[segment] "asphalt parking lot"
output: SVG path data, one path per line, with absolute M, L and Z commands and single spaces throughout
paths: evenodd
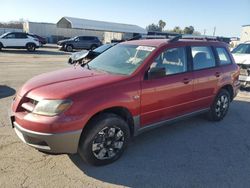
M 69 54 L 57 50 L 52 48 L 42 48 L 35 52 L 29 53 L 24 50 L 6 50 L 0 52 L 0 173 L 0 187 L 117 187 L 221 187 L 249 187 L 250 181 L 250 93 L 246 91 L 241 92 L 232 104 L 230 110 L 227 116 L 223 121 L 214 123 L 208 121 L 202 117 L 195 117 L 172 125 L 159 128 L 143 134 L 132 140 L 128 148 L 120 160 L 110 165 L 101 167 L 94 167 L 84 164 L 80 159 L 78 155 L 49 155 L 39 152 L 32 148 L 22 143 L 16 136 L 9 123 L 8 110 L 11 103 L 12 99 L 19 87 L 32 77 L 42 73 L 58 69 L 65 68 L 69 66 L 66 62 Z

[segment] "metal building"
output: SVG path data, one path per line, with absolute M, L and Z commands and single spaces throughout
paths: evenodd
M 91 36 L 95 36 L 99 37 L 99 39 L 105 43 L 109 42 L 114 39 L 117 40 L 127 39 L 131 38 L 136 35 L 141 34 L 146 34 L 147 32 L 146 30 L 136 25 L 125 24 L 109 22 L 100 21 L 83 19 L 77 18 L 67 17 L 63 17 L 55 24 L 50 23 L 46 23 L 28 22 L 24 23 L 23 28 L 25 32 L 33 33 L 47 38 L 49 42 L 54 43 L 61 39 L 73 37 L 79 35 Z
M 243 25 L 242 28 L 240 40 L 242 42 L 250 41 L 250 25 Z

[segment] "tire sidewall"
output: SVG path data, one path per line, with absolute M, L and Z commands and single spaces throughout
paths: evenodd
M 66 48 L 65 48 L 67 52 L 72 52 L 73 50 L 73 46 L 71 45 L 66 45 Z
M 35 44 L 31 43 L 28 43 L 26 46 L 27 50 L 30 52 L 34 52 L 36 48 Z M 31 47 L 31 48 L 30 49 L 30 47 Z
M 215 121 L 219 121 L 221 120 L 226 116 L 230 106 L 230 95 L 227 90 L 223 89 L 222 89 L 216 97 L 214 102 L 212 106 L 211 107 L 210 112 L 211 118 L 209 118 Z M 218 101 L 223 95 L 226 96 L 227 96 L 228 102 L 228 106 L 226 110 L 223 115 L 219 116 L 216 113 L 215 108 L 216 110 L 216 105 Z
M 108 164 L 113 162 L 120 158 L 126 147 L 127 147 L 130 135 L 128 126 L 126 122 L 123 119 L 116 115 L 112 114 L 102 114 L 102 115 L 98 117 L 91 122 L 89 126 L 90 128 L 83 133 L 80 140 L 78 151 L 80 155 L 84 160 L 84 161 L 93 165 L 99 166 Z M 118 127 L 123 131 L 124 135 L 124 142 L 122 147 L 120 151 L 113 157 L 109 159 L 107 159 L 101 160 L 96 158 L 92 151 L 92 144 L 95 137 L 103 128 L 108 127 L 115 127 L 113 126 Z

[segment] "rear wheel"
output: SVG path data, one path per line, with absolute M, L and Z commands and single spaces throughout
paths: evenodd
M 65 51 L 72 52 L 73 50 L 73 46 L 71 45 L 67 45 L 65 49 L 67 50 Z
M 3 46 L 0 42 L 0 50 L 2 50 Z
M 128 143 L 130 135 L 129 130 L 128 124 L 120 117 L 114 114 L 105 113 L 98 116 L 90 122 L 86 131 L 82 134 L 79 145 L 78 151 L 82 159 L 86 162 L 93 165 L 105 165 L 113 162 L 119 158 L 122 154 L 126 147 Z
M 209 114 L 209 119 L 213 121 L 219 121 L 223 119 L 226 115 L 228 111 L 230 104 L 230 95 L 228 91 L 224 89 L 222 89 L 219 93 L 215 99 L 214 103 L 213 104 L 210 108 Z
M 32 52 L 36 50 L 36 45 L 32 43 L 28 43 L 26 46 L 27 50 L 30 52 Z

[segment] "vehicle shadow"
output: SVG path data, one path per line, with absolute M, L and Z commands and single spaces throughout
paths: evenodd
M 241 91 L 244 92 L 250 92 L 250 87 L 245 87 L 247 88 L 241 88 Z
M 16 90 L 10 87 L 4 85 L 0 85 L 0 99 L 14 95 L 16 92 Z
M 30 55 L 28 54 L 33 55 L 65 55 L 72 54 L 68 52 L 58 51 L 44 49 L 40 48 L 42 49 L 37 49 L 37 50 L 33 52 L 29 52 L 24 49 L 10 50 L 2 50 L 1 53 L 10 54 L 25 54 Z
M 248 167 L 244 168 L 244 166 L 249 166 L 250 160 L 248 156 L 250 152 L 243 143 L 241 139 L 249 138 L 248 134 L 250 129 L 247 125 L 250 119 L 248 115 L 245 119 L 239 126 L 239 119 L 244 118 L 245 114 L 240 114 L 239 109 L 245 110 L 247 114 L 250 112 L 249 103 L 240 101 L 235 101 L 227 116 L 223 121 L 217 122 L 211 122 L 206 120 L 202 117 L 196 117 L 189 119 L 167 126 L 155 129 L 140 135 L 132 140 L 124 154 L 118 161 L 106 166 L 96 167 L 85 164 L 77 154 L 68 156 L 72 162 L 85 174 L 101 181 L 123 186 L 134 187 L 202 187 L 205 185 L 212 187 L 216 186 L 225 187 L 236 182 L 246 183 L 245 177 L 247 180 Z M 234 181 L 230 180 L 233 175 Z M 248 155 L 243 153 L 248 151 Z

